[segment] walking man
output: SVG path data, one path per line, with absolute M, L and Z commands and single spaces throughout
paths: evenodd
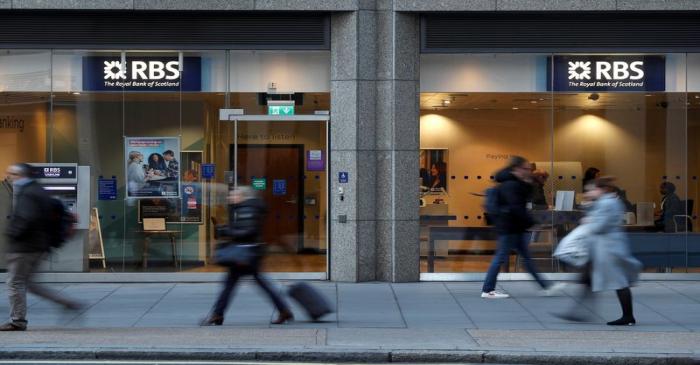
M 40 185 L 31 178 L 31 167 L 26 164 L 14 164 L 7 169 L 7 175 L 13 186 L 12 213 L 6 232 L 9 242 L 6 255 L 7 263 L 7 282 L 10 307 L 10 322 L 0 325 L 0 331 L 24 331 L 27 327 L 27 313 L 26 294 L 27 290 L 37 295 L 55 302 L 63 306 L 67 309 L 74 310 L 81 308 L 81 304 L 63 297 L 56 292 L 32 282 L 32 277 L 46 254 L 50 251 L 52 237 L 49 228 L 49 220 L 46 213 L 51 209 L 49 195 Z
M 481 297 L 491 299 L 509 298 L 509 295 L 495 290 L 497 278 L 500 268 L 509 258 L 511 248 L 516 250 L 524 263 L 527 270 L 544 290 L 549 287 L 540 277 L 536 271 L 529 254 L 526 230 L 531 227 L 534 223 L 527 209 L 527 203 L 531 193 L 532 185 L 531 180 L 532 166 L 528 160 L 519 156 L 513 156 L 506 167 L 495 175 L 495 180 L 500 184 L 497 188 L 497 210 L 495 220 L 498 237 L 498 246 L 488 271 L 482 290 Z

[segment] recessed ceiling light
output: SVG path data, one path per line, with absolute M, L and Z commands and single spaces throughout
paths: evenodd
M 447 99 L 443 100 L 442 99 L 442 104 L 446 106 L 451 104 L 451 101 Z
M 82 93 L 78 92 L 72 92 L 73 95 L 79 95 Z
M 479 110 L 479 108 L 478 107 L 474 107 L 473 110 Z
M 646 97 L 650 97 L 653 95 L 651 94 L 645 94 Z
M 531 100 L 530 103 L 532 104 L 536 104 L 539 102 L 536 100 Z
M 539 101 L 543 101 L 546 99 L 542 98 L 539 98 Z
M 520 108 L 516 107 L 512 107 L 513 110 L 517 110 Z
M 696 99 L 700 99 L 700 95 L 697 95 L 697 94 L 693 97 Z

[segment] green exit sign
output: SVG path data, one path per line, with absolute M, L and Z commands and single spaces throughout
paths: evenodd
M 254 178 L 253 177 L 251 186 L 252 184 L 253 189 L 258 190 L 266 190 L 266 178 Z
M 294 115 L 294 105 L 269 105 L 268 108 L 268 115 Z

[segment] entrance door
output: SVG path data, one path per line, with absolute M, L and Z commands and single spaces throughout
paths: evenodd
M 261 196 L 266 203 L 268 211 L 264 226 L 264 239 L 266 243 L 280 246 L 297 251 L 303 249 L 304 215 L 304 208 L 301 199 L 304 195 L 303 156 L 304 145 L 246 144 L 238 144 L 237 151 L 237 174 L 238 184 L 249 185 L 260 192 Z M 231 145 L 232 154 L 236 145 Z M 232 165 L 236 159 L 232 156 L 231 160 Z M 235 170 L 233 165 L 230 170 Z
M 218 146 L 226 148 L 225 154 L 230 173 L 226 183 L 237 186 L 245 185 L 257 190 L 269 210 L 264 225 L 263 237 L 268 249 L 268 254 L 263 264 L 263 270 L 270 272 L 301 273 L 290 277 L 327 279 L 328 227 L 328 116 L 320 115 L 256 115 L 244 116 L 222 116 L 221 138 L 229 138 L 226 144 Z

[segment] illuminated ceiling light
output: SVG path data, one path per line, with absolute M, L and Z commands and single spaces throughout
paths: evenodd
M 73 95 L 79 95 L 82 93 L 78 92 L 72 92 Z
M 451 103 L 451 101 L 447 99 L 443 100 L 442 101 L 443 106 L 449 106 Z
M 543 98 L 539 98 L 539 101 L 545 101 L 545 99 Z
M 536 100 L 531 100 L 530 103 L 532 104 L 536 104 L 539 102 Z
M 651 94 L 645 94 L 646 97 L 650 97 L 654 95 Z
M 474 107 L 473 110 L 479 110 L 479 108 L 478 107 Z
M 512 110 L 517 110 L 520 108 L 516 107 L 512 107 Z
M 700 99 L 700 95 L 697 95 L 697 94 L 693 97 L 696 99 Z

